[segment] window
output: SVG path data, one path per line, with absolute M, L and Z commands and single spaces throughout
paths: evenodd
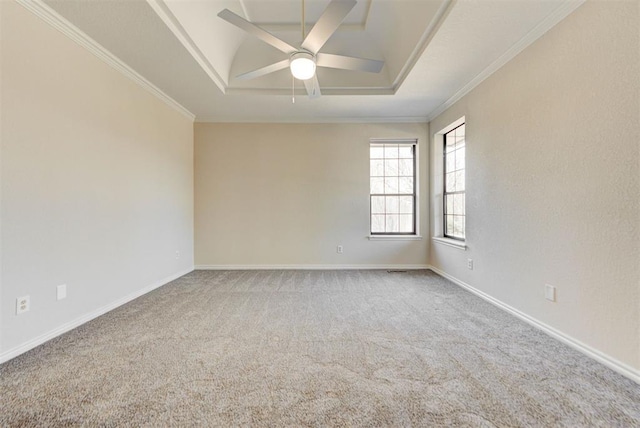
M 370 226 L 371 235 L 416 235 L 416 140 L 409 142 L 400 142 L 396 141 L 374 142 L 370 143 Z
M 465 222 L 465 123 L 444 134 L 444 200 L 443 204 L 444 212 L 444 236 L 455 239 L 464 240 L 466 231 Z

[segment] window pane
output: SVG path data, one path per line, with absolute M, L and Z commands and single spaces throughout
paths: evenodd
M 374 214 L 384 214 L 385 212 L 385 203 L 384 196 L 372 196 L 371 199 L 371 213 Z
M 389 214 L 398 214 L 400 210 L 399 203 L 399 197 L 395 196 L 387 196 L 386 199 L 386 213 Z
M 385 144 L 384 147 L 384 157 L 388 159 L 391 158 L 398 158 L 399 150 L 398 145 L 396 144 Z
M 398 185 L 399 185 L 398 181 L 398 177 L 385 177 L 384 193 L 391 194 L 397 194 L 398 192 Z
M 393 160 L 386 159 L 384 162 L 384 168 L 385 166 L 384 175 L 387 176 L 398 176 L 398 160 L 396 159 L 391 159 Z
M 454 210 L 454 200 L 453 195 L 445 195 L 445 214 L 453 214 Z
M 372 215 L 371 218 L 371 231 L 374 233 L 380 233 L 385 232 L 385 216 L 383 215 Z
M 465 215 L 464 200 L 465 195 L 463 194 L 456 194 L 454 195 L 449 195 L 449 199 L 453 199 L 453 210 L 448 212 L 450 213 L 458 215 Z M 453 196 L 453 198 L 450 197 Z
M 384 174 L 384 161 L 382 160 L 371 160 L 370 163 L 370 176 L 383 176 Z
M 455 191 L 455 173 L 448 173 L 445 178 L 446 184 L 446 192 L 451 192 Z
M 382 144 L 376 145 L 378 144 L 372 144 L 370 147 L 370 158 L 373 159 L 382 159 L 384 156 L 384 149 Z
M 455 191 L 464 191 L 465 189 L 465 174 L 464 170 L 454 172 L 455 176 Z
M 454 226 L 453 228 L 454 230 L 453 235 L 460 238 L 464 237 L 464 217 L 462 216 L 453 216 L 453 222 Z
M 456 165 L 455 158 L 455 153 L 457 152 L 451 152 L 446 155 L 446 162 L 445 169 L 446 167 L 446 172 L 451 172 L 455 171 L 455 163 Z
M 384 178 L 380 177 L 372 177 L 370 180 L 371 186 L 370 193 L 373 194 L 383 194 L 384 192 Z
M 399 175 L 402 176 L 408 176 L 413 177 L 413 159 L 400 159 L 399 162 Z
M 415 191 L 415 145 L 391 143 L 374 143 L 370 145 L 370 211 L 371 233 L 415 233 L 415 202 L 416 198 Z
M 386 232 L 399 232 L 399 216 L 397 215 L 387 215 L 386 218 Z
M 400 199 L 400 213 L 407 214 L 413 214 L 413 197 L 411 196 L 402 196 L 398 199 Z
M 400 158 L 409 159 L 413 159 L 413 145 L 400 145 L 399 148 L 399 156 Z
M 444 235 L 456 238 L 464 239 L 465 235 L 465 214 L 466 210 L 465 201 L 466 180 L 465 173 L 466 162 L 465 141 L 465 128 L 464 124 L 456 128 L 445 134 L 444 139 L 444 178 L 445 182 L 443 200 L 443 214 L 445 218 L 444 225 Z
M 451 134 L 447 134 L 445 137 L 445 143 L 446 141 L 445 148 L 445 153 L 448 153 L 454 150 L 455 148 L 455 139 Z
M 413 232 L 413 216 L 411 215 L 400 215 L 399 218 L 399 232 L 404 233 L 409 233 Z
M 412 194 L 413 192 L 413 177 L 400 177 L 399 180 L 399 189 L 398 193 L 403 194 Z
M 455 169 L 457 170 L 464 169 L 465 167 L 465 149 L 463 148 L 455 151 Z
M 446 215 L 445 218 L 445 231 L 446 235 L 452 235 L 453 233 L 453 216 L 451 215 Z

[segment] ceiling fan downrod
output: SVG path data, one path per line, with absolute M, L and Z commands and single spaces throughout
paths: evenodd
M 305 39 L 305 4 L 304 0 L 302 0 L 302 6 L 301 11 L 302 15 L 301 24 L 301 30 L 302 36 L 301 40 L 304 41 Z

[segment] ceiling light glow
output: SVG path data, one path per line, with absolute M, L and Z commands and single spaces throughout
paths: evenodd
M 303 52 L 297 52 L 291 56 L 290 68 L 292 74 L 296 79 L 303 80 L 307 80 L 311 78 L 315 75 L 315 71 L 316 67 L 315 59 L 311 53 Z

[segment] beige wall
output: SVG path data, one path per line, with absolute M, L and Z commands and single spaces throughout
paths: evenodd
M 1 225 L 2 229 L 1 324 L 1 350 L 6 356 L 17 349 L 104 307 L 193 267 L 193 126 L 191 120 L 181 115 L 17 4 L 1 1 L 1 53 Z M 16 297 L 30 294 L 31 311 L 15 316 Z M 56 302 L 56 287 L 67 283 L 68 298 Z
M 427 226 L 427 152 L 426 148 L 427 128 L 424 124 L 208 124 L 196 123 L 195 128 L 195 241 L 196 265 L 235 266 L 360 266 L 427 265 L 427 241 L 371 241 L 367 239 L 369 232 L 369 138 L 417 138 L 419 142 L 420 227 L 423 232 Z M 337 254 L 336 245 L 344 245 L 344 254 Z
M 437 132 L 462 116 L 467 116 L 467 252 L 432 242 L 429 262 L 435 267 L 579 341 L 635 369 L 640 369 L 640 181 L 639 171 L 640 111 L 639 18 L 638 1 L 587 3 L 448 110 L 430 123 L 431 132 Z M 544 283 L 557 286 L 557 303 L 550 303 L 544 299 Z M 432 203 L 440 197 L 441 189 L 432 188 Z M 466 258 L 474 259 L 474 271 L 467 270 Z

